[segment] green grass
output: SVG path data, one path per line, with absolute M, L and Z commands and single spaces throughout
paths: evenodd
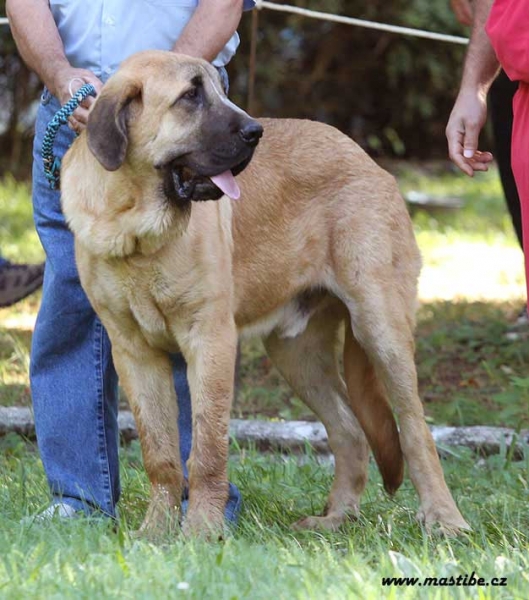
M 361 518 L 336 533 L 294 532 L 288 526 L 302 516 L 322 511 L 331 480 L 331 468 L 310 455 L 284 458 L 244 450 L 232 459 L 230 477 L 242 490 L 245 502 L 239 526 L 223 543 L 186 542 L 177 536 L 157 545 L 133 537 L 145 511 L 148 489 L 136 442 L 122 452 L 123 496 L 120 504 L 121 522 L 117 534 L 102 522 L 82 520 L 78 522 L 42 524 L 19 521 L 43 507 L 47 492 L 42 470 L 33 447 L 13 435 L 3 441 L 0 456 L 0 511 L 3 517 L 0 532 L 0 598 L 146 598 L 283 599 L 401 598 L 529 598 L 529 460 L 514 463 L 504 454 L 477 463 L 469 452 L 460 452 L 443 462 L 447 480 L 465 517 L 473 526 L 472 534 L 450 539 L 427 535 L 414 519 L 418 501 L 408 479 L 393 500 L 384 494 L 379 477 L 373 468 L 364 498 Z M 441 587 L 383 587 L 381 577 L 447 577 L 473 573 L 489 581 L 493 577 L 507 577 L 507 586 L 502 589 Z
M 38 262 L 44 260 L 44 254 L 33 225 L 32 210 L 32 204 L 30 194 L 30 188 L 27 184 L 19 183 L 7 176 L 0 183 L 0 252 L 6 258 L 22 262 Z
M 446 245 L 456 238 L 473 239 L 493 244 L 517 246 L 517 241 L 513 233 L 511 221 L 503 200 L 501 186 L 496 169 L 492 169 L 488 172 L 478 174 L 472 179 L 457 172 L 445 162 L 415 165 L 405 162 L 391 164 L 390 168 L 398 180 L 401 191 L 405 195 L 411 191 L 417 191 L 435 198 L 459 198 L 464 203 L 460 209 L 454 210 L 428 212 L 423 210 L 414 210 L 413 218 L 416 235 L 426 241 L 430 236 L 432 245 L 441 237 Z M 423 244 L 420 249 L 424 252 Z

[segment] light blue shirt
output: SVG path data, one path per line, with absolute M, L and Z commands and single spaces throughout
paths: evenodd
M 66 56 L 73 67 L 89 69 L 104 81 L 116 70 L 121 62 L 133 53 L 148 49 L 171 50 L 198 5 L 198 0 L 50 0 L 50 7 L 64 45 Z M 236 32 L 212 63 L 216 66 L 225 66 L 235 53 L 239 43 L 239 37 Z M 245 2 L 245 9 L 251 3 Z

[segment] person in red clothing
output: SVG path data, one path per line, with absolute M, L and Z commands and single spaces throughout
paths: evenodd
M 512 147 L 512 164 L 522 208 L 522 226 L 526 259 L 526 282 L 529 282 L 529 102 L 529 31 L 526 26 L 529 21 L 529 0 L 476 0 L 473 29 L 465 63 L 460 90 L 448 122 L 446 130 L 450 158 L 466 175 L 473 176 L 474 172 L 487 170 L 493 155 L 478 149 L 479 134 L 486 120 L 486 99 L 487 93 L 499 70 L 500 64 L 511 80 L 521 82 L 514 99 L 514 117 Z
M 495 0 L 486 25 L 486 31 L 500 63 L 510 79 L 519 82 L 519 87 L 513 101 L 513 111 L 514 117 L 511 156 L 512 167 L 521 200 L 522 216 L 522 228 L 526 261 L 526 280 L 529 288 L 529 27 L 529 0 Z
M 520 247 L 523 246 L 520 202 L 511 164 L 512 127 L 513 123 L 513 98 L 518 88 L 518 81 L 510 81 L 503 68 L 490 87 L 487 100 L 489 105 L 489 117 L 491 121 L 494 147 L 494 153 L 507 207 Z M 473 8 L 474 0 L 450 0 L 451 7 L 459 23 L 466 26 L 473 26 Z M 528 318 L 524 307 L 523 313 L 518 317 L 517 326 L 529 324 Z

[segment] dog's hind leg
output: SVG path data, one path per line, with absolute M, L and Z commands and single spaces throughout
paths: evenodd
M 183 476 L 180 457 L 178 428 L 177 423 L 177 400 L 174 387 L 171 362 L 167 354 L 153 349 L 146 344 L 141 344 L 141 349 L 135 341 L 128 346 L 113 344 L 113 359 L 120 379 L 132 409 L 140 439 L 144 464 L 151 486 L 151 497 L 145 518 L 139 532 L 149 537 L 157 537 L 165 534 L 177 527 L 180 515 L 180 506 L 183 488 Z
M 351 317 L 352 331 L 348 332 L 351 341 L 353 335 L 366 352 L 378 377 L 384 386 L 398 418 L 400 429 L 399 436 L 402 449 L 409 471 L 410 477 L 419 494 L 420 502 L 419 518 L 428 527 L 437 524 L 447 533 L 469 528 L 459 511 L 446 485 L 433 438 L 425 422 L 423 408 L 418 394 L 417 377 L 414 358 L 413 320 L 408 313 L 412 305 L 398 292 L 399 284 L 389 278 L 364 277 L 362 289 L 356 288 L 356 294 L 351 294 L 348 304 Z M 361 423 L 370 417 L 376 426 L 377 413 L 375 409 L 369 416 L 369 407 L 355 407 L 355 411 Z M 378 442 L 384 444 L 383 435 Z
M 358 515 L 361 495 L 367 482 L 368 446 L 363 432 L 348 405 L 347 392 L 337 364 L 338 334 L 341 318 L 336 318 L 336 310 L 329 309 L 313 316 L 304 332 L 294 338 L 281 338 L 274 332 L 263 342 L 272 361 L 296 393 L 316 414 L 326 428 L 330 446 L 335 458 L 335 476 L 323 516 L 309 516 L 297 522 L 293 527 L 307 529 L 336 529 L 349 518 Z

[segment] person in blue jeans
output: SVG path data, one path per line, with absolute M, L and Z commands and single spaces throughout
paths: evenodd
M 92 83 L 98 91 L 123 60 L 135 52 L 148 49 L 170 50 L 210 60 L 228 81 L 224 68 L 236 51 L 239 41 L 236 31 L 243 11 L 243 0 L 69 0 L 7 0 L 6 7 L 13 35 L 23 59 L 41 78 L 45 86 L 37 116 L 33 156 L 33 199 L 35 224 L 46 254 L 46 263 L 42 301 L 33 336 L 30 375 L 38 445 L 52 494 L 52 504 L 40 515 L 45 518 L 55 515 L 66 517 L 97 512 L 114 517 L 120 494 L 117 415 L 118 411 L 117 378 L 112 361 L 109 339 L 80 285 L 74 258 L 73 236 L 67 227 L 60 206 L 60 193 L 50 189 L 43 171 L 41 148 L 45 129 L 55 113 L 83 83 Z M 181 454 L 185 467 L 191 448 L 191 401 L 186 376 L 186 365 L 181 355 L 174 355 L 173 359 L 175 387 L 178 399 Z M 93 98 L 88 98 L 69 120 L 70 129 L 62 127 L 56 139 L 53 153 L 63 156 L 77 132 L 85 126 Z M 238 489 L 231 484 L 225 518 L 236 521 L 241 501 Z M 253 2 L 244 2 L 244 8 L 253 8 Z

